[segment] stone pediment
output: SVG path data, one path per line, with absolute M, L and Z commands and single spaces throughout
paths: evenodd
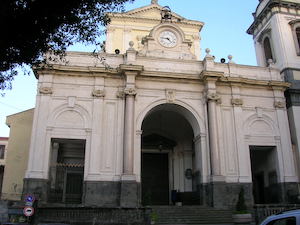
M 132 16 L 141 18 L 158 19 L 160 20 L 161 18 L 161 12 L 163 7 L 159 5 L 155 4 L 153 4 L 146 6 L 142 7 L 132 10 L 128 11 L 123 14 L 125 16 Z M 172 16 L 174 20 L 185 20 L 185 18 L 173 12 L 172 11 Z

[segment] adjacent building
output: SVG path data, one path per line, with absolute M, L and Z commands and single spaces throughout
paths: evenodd
M 6 124 L 10 127 L 10 138 L 8 141 L 9 145 L 9 150 L 6 155 L 6 159 L 5 171 L 3 179 L 2 193 L 1 200 L 12 200 L 17 201 L 22 199 L 23 181 L 28 162 L 29 150 L 31 135 L 33 116 L 34 109 L 30 109 L 25 111 L 8 116 L 6 120 Z
M 6 162 L 7 148 L 9 138 L 7 137 L 0 137 L 0 196 L 1 194 L 2 187 L 4 172 Z

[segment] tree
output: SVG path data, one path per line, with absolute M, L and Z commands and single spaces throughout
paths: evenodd
M 2 32 L 0 39 L 0 91 L 11 87 L 11 82 L 17 73 L 16 66 L 28 65 L 32 66 L 41 63 L 42 59 L 42 55 L 48 51 L 52 51 L 56 54 L 64 54 L 67 47 L 77 42 L 88 44 L 95 44 L 98 38 L 103 32 L 100 27 L 108 24 L 109 20 L 106 14 L 107 12 L 124 10 L 124 2 L 132 2 L 135 0 L 0 0 L 0 25 Z

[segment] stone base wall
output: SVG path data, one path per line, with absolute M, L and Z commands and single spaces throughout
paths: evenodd
M 83 195 L 81 207 L 95 207 L 110 208 L 114 207 L 127 208 L 135 208 L 141 206 L 141 184 L 134 181 L 123 181 L 119 182 L 105 181 L 84 181 Z M 214 182 L 212 183 L 198 185 L 197 192 L 194 193 L 199 196 L 199 205 L 211 206 L 215 208 L 226 209 L 234 209 L 237 202 L 239 193 L 242 186 L 244 189 L 245 204 L 251 207 L 254 203 L 252 191 L 252 183 L 236 183 Z M 277 202 L 265 202 L 268 203 L 299 203 L 299 191 L 297 183 L 281 183 L 268 188 L 268 194 L 273 196 L 272 199 L 277 199 Z M 48 190 L 49 186 L 47 180 L 37 179 L 24 179 L 24 185 L 23 194 L 33 194 L 39 201 L 39 205 L 49 204 L 48 198 Z
M 215 183 L 204 184 L 200 186 L 200 191 L 202 196 L 201 199 L 201 204 L 204 205 L 213 207 L 219 209 L 234 209 L 238 199 L 239 193 L 242 186 L 244 189 L 244 196 L 246 205 L 251 206 L 253 205 L 252 187 L 252 183 L 233 183 L 217 182 L 213 182 Z
M 1 224 L 8 221 L 8 203 L 9 202 L 5 201 L 0 200 L 0 224 Z
M 42 179 L 24 178 L 23 191 L 22 195 L 31 194 L 33 194 L 34 195 L 36 199 L 38 199 L 40 203 L 46 203 L 48 200 L 48 190 L 49 184 L 48 180 Z
M 144 208 L 127 209 L 113 208 L 39 208 L 38 212 L 35 218 L 34 224 L 45 223 L 63 223 L 71 225 L 143 225 L 150 224 L 150 218 L 151 210 Z
M 119 206 L 120 202 L 120 182 L 102 181 L 86 181 L 84 182 L 83 195 L 83 203 L 85 206 L 98 207 L 115 207 Z

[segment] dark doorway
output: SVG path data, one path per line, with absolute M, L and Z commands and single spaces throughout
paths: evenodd
M 279 188 L 277 174 L 277 163 L 276 148 L 273 146 L 250 146 L 251 168 L 252 173 L 253 191 L 253 195 L 255 204 L 262 204 L 279 203 Z
M 52 146 L 50 170 L 50 189 L 49 202 L 78 204 L 81 203 L 82 197 L 83 180 L 84 174 L 85 150 L 85 140 L 75 139 L 52 139 Z
M 169 171 L 168 158 L 168 154 L 164 153 L 142 153 L 142 201 L 143 205 L 169 205 Z

